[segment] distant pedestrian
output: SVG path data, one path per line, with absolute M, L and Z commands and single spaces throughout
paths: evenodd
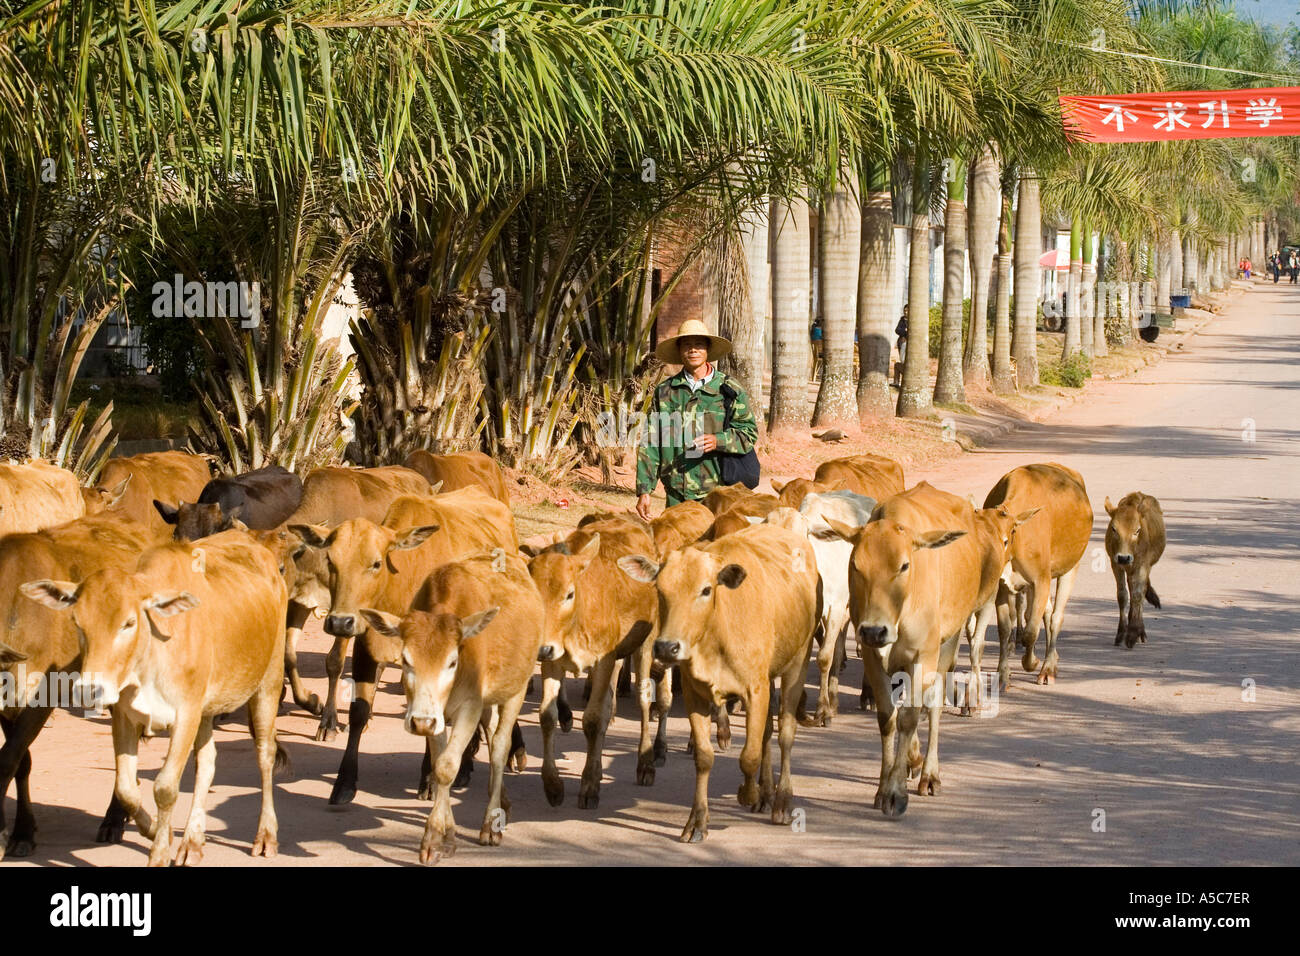
M 1290 284 L 1297 284 L 1297 278 L 1300 273 L 1300 257 L 1294 250 L 1290 254 Z
M 1269 262 L 1273 275 L 1275 285 L 1278 281 L 1282 265 L 1281 260 L 1281 253 L 1274 253 L 1270 258 Z
M 901 389 L 902 373 L 906 358 L 909 322 L 908 324 L 909 306 L 904 304 L 901 318 L 896 326 L 895 332 L 897 339 L 897 347 L 899 354 L 899 361 L 897 365 L 895 379 Z
M 1252 264 L 1250 258 L 1243 259 L 1243 265 L 1244 277 L 1249 280 L 1251 277 Z

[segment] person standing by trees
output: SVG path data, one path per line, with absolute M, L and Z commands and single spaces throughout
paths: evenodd
M 748 396 L 738 381 L 717 369 L 713 362 L 731 352 L 732 346 L 728 339 L 710 334 L 702 321 L 693 318 L 684 322 L 676 335 L 659 342 L 654 355 L 666 364 L 682 363 L 682 370 L 656 387 L 646 430 L 639 448 L 636 474 L 637 514 L 649 522 L 650 494 L 659 482 L 663 482 L 668 507 L 690 500 L 700 500 L 722 483 L 722 454 L 743 454 L 752 450 L 757 439 L 757 425 Z

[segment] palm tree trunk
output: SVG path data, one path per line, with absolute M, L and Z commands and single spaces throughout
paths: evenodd
M 1065 315 L 1063 358 L 1068 358 L 1083 347 L 1083 337 L 1081 327 L 1081 292 L 1083 231 L 1082 218 L 1078 212 L 1074 212 L 1071 217 L 1070 242 L 1070 264 L 1068 276 Z
M 857 319 L 858 270 L 861 253 L 862 214 L 856 174 L 845 164 L 834 190 L 826 199 L 819 222 L 820 239 L 819 244 L 824 367 L 813 416 L 813 424 L 820 427 L 830 424 L 857 423 L 857 403 L 853 369 L 853 342 Z
M 743 218 L 738 226 L 739 240 L 746 266 L 747 303 L 743 309 L 730 309 L 719 303 L 720 333 L 731 339 L 733 348 L 726 362 L 728 373 L 735 377 L 750 397 L 750 405 L 761 430 L 764 423 L 766 407 L 763 398 L 765 353 L 764 344 L 769 296 L 768 274 L 769 218 L 770 204 L 766 201 Z
M 977 388 L 987 387 L 990 376 L 987 333 L 990 289 L 998 219 L 1000 208 L 998 163 L 991 146 L 986 145 L 975 162 L 972 175 L 969 216 L 970 267 L 972 280 L 970 325 L 963 357 L 964 382 Z
M 1012 349 L 1016 365 L 1016 380 L 1021 389 L 1039 384 L 1036 331 L 1041 278 L 1040 258 L 1042 254 L 1041 229 L 1041 206 L 1038 173 L 1031 167 L 1021 167 L 1015 236 L 1015 318 Z
M 1183 286 L 1194 292 L 1200 287 L 1199 257 L 1200 249 L 1195 237 L 1195 229 L 1198 219 L 1198 214 L 1194 208 L 1189 208 L 1187 218 L 1188 235 L 1185 240 Z
M 1087 329 L 1086 335 L 1092 350 L 1090 354 L 1099 356 L 1108 354 L 1105 339 L 1104 317 L 1105 311 L 1096 294 L 1096 280 L 1097 272 L 1091 222 L 1087 220 L 1084 224 L 1083 251 L 1083 266 L 1081 280 L 1082 307 L 1081 314 L 1082 326 Z
M 928 348 L 930 295 L 930 245 L 929 186 L 930 168 L 922 147 L 918 147 L 912 170 L 912 206 L 910 230 L 911 243 L 908 280 L 908 329 L 907 350 L 896 414 L 901 417 L 918 417 L 927 414 L 932 406 L 929 378 L 929 352 Z
M 935 403 L 958 404 L 966 401 L 962 372 L 962 327 L 964 292 L 967 220 L 966 207 L 966 167 L 964 163 L 955 163 L 955 180 L 948 185 L 948 196 L 945 204 L 944 271 L 941 340 L 934 396 Z
M 1168 244 L 1168 250 L 1170 258 L 1170 275 L 1171 291 L 1183 288 L 1185 284 L 1184 267 L 1184 252 L 1181 234 L 1178 229 L 1173 229 Z
M 1156 275 L 1156 299 L 1153 311 L 1161 313 L 1168 313 L 1169 307 L 1172 278 L 1172 258 L 1170 242 L 1166 238 L 1165 242 L 1159 243 L 1159 251 Z
M 1009 188 L 1002 192 L 1002 206 L 997 239 L 998 251 L 994 303 L 994 333 L 991 377 L 994 393 L 1009 394 L 1015 390 L 1015 383 L 1011 368 L 1010 287 L 1013 267 L 1013 257 L 1009 233 L 1011 210 L 1011 197 Z
M 892 312 L 895 257 L 894 226 L 887 164 L 879 163 L 873 169 L 867 200 L 862 209 L 858 302 L 858 323 L 860 364 L 857 391 L 858 413 L 860 417 L 893 415 L 894 405 L 889 385 L 889 371 L 894 323 Z
M 772 203 L 771 227 L 777 230 L 772 256 L 773 317 L 774 323 L 772 389 L 769 423 L 769 433 L 783 429 L 805 429 L 809 421 L 808 393 L 809 336 L 810 232 L 808 201 L 801 196 L 788 200 L 777 200 Z

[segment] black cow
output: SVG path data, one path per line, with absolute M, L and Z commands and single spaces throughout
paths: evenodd
M 302 497 L 302 483 L 298 477 L 280 466 L 271 465 L 241 475 L 213 479 L 203 489 L 196 504 L 180 502 L 177 508 L 155 499 L 154 505 L 165 521 L 176 526 L 174 537 L 178 540 L 197 540 L 230 528 L 236 519 L 251 530 L 270 530 L 283 524 L 297 509 Z

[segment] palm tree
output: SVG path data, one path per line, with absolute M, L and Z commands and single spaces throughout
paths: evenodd
M 930 264 L 931 224 L 930 220 L 931 172 L 926 152 L 926 138 L 923 134 L 913 156 L 911 175 L 912 197 L 910 227 L 910 248 L 908 282 L 908 334 L 906 356 L 896 410 L 898 417 L 919 417 L 928 413 L 932 407 L 931 390 L 929 383 Z
M 990 372 L 987 334 L 990 286 L 1000 207 L 998 162 L 991 144 L 983 144 L 973 165 L 969 226 L 972 283 L 970 325 L 963 358 L 963 375 L 966 383 L 978 388 L 986 387 L 989 383 Z
M 857 401 L 853 370 L 854 338 L 857 322 L 858 273 L 861 248 L 862 210 L 856 173 L 846 165 L 841 170 L 834 189 L 824 200 L 818 225 L 820 300 L 823 323 L 824 370 L 814 409 L 813 424 L 818 427 L 834 424 L 855 422 L 857 415 Z
M 1015 311 L 1012 342 L 1012 351 L 1016 369 L 1016 381 L 1020 388 L 1037 385 L 1039 381 L 1036 334 L 1041 276 L 1040 258 L 1042 254 L 1041 229 L 1041 212 L 1038 175 L 1032 167 L 1022 165 L 1019 171 L 1019 188 L 1016 217 L 1014 254 L 1015 268 Z
M 858 341 L 860 364 L 857 396 L 859 417 L 885 417 L 893 414 L 894 404 L 889 384 L 889 368 L 895 319 L 892 313 L 895 264 L 894 220 L 889 179 L 889 166 L 884 163 L 874 163 L 871 169 L 861 223 L 858 304 Z
M 772 255 L 772 277 L 774 330 L 772 368 L 772 389 L 768 432 L 805 428 L 809 421 L 808 397 L 810 264 L 809 203 L 801 196 L 773 200 L 771 221 L 775 234 Z
M 1015 187 L 1015 172 L 1004 172 L 1002 183 L 1002 207 L 998 222 L 997 247 L 998 251 L 994 303 L 994 330 L 991 381 L 994 392 L 1000 394 L 1009 394 L 1017 388 L 1011 362 L 1011 346 L 1010 291 L 1013 268 L 1013 256 L 1010 227 L 1012 213 L 1011 192 Z
M 1064 318 L 1065 322 L 1063 356 L 1067 359 L 1082 348 L 1081 321 L 1081 285 L 1083 266 L 1083 226 L 1081 214 L 1076 210 L 1071 218 L 1070 241 L 1070 260 Z
M 966 401 L 962 372 L 963 312 L 966 249 L 967 245 L 966 186 L 966 163 L 954 162 L 951 167 L 954 175 L 948 186 L 945 208 L 944 259 L 944 278 L 940 350 L 933 401 L 942 404 L 958 404 Z M 971 324 L 975 325 L 975 317 L 972 313 Z

